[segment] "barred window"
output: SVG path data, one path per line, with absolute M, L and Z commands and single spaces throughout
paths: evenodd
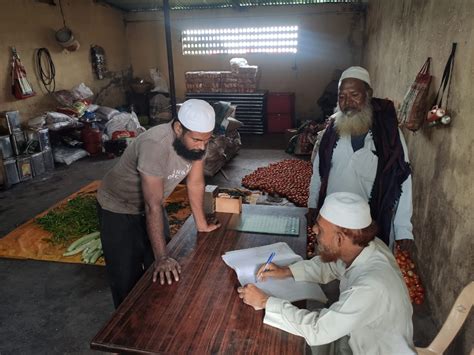
M 267 53 L 279 54 L 288 53 L 292 54 L 297 53 L 298 39 L 298 26 L 272 26 L 268 27 L 245 27 L 202 29 L 189 29 L 182 31 L 182 55 L 205 55 L 228 54 Z

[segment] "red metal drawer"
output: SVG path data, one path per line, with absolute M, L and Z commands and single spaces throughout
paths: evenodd
M 292 127 L 292 115 L 290 114 L 268 114 L 267 117 L 267 129 L 268 133 L 283 133 L 288 129 Z
M 293 114 L 294 110 L 294 104 L 295 98 L 294 93 L 284 93 L 270 92 L 267 97 L 267 113 L 280 113 L 280 114 L 284 113 Z

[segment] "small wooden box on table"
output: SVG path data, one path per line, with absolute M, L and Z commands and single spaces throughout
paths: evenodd
M 300 217 L 300 232 L 298 237 L 246 233 L 226 229 L 233 214 L 219 213 L 215 214 L 223 226 L 212 233 L 197 233 L 192 216 L 188 219 L 168 246 L 169 254 L 180 262 L 182 269 L 181 278 L 179 282 L 164 286 L 151 282 L 151 268 L 147 271 L 108 322 L 99 332 L 91 342 L 91 348 L 111 352 L 155 353 L 170 354 L 258 354 L 302 354 L 305 350 L 305 342 L 302 338 L 263 324 L 264 311 L 256 311 L 242 302 L 238 296 L 236 289 L 239 285 L 235 272 L 225 265 L 221 256 L 228 251 L 265 245 L 284 241 L 298 254 L 305 257 L 306 249 L 306 227 L 304 215 L 307 209 L 294 207 L 243 205 L 243 213 L 250 214 L 292 216 Z

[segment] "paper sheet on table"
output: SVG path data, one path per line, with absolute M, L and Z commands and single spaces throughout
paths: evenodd
M 327 299 L 319 284 L 310 282 L 295 282 L 293 278 L 288 278 L 280 280 L 270 279 L 266 281 L 257 281 L 256 276 L 259 267 L 266 262 L 269 256 L 274 251 L 276 254 L 272 262 L 280 266 L 286 266 L 292 264 L 297 261 L 303 260 L 302 257 L 294 253 L 292 249 L 284 242 L 281 242 L 265 246 L 238 250 L 228 252 L 222 256 L 224 262 L 236 272 L 239 281 L 241 285 L 253 283 L 258 287 L 268 294 L 275 297 L 287 300 L 291 302 L 309 299 L 316 300 L 325 303 Z

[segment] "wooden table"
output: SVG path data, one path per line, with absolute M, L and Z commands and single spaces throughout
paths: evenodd
M 269 215 L 296 216 L 300 217 L 300 232 L 298 237 L 292 237 L 245 233 L 226 229 L 232 214 L 217 213 L 217 217 L 222 225 L 220 229 L 210 233 L 197 233 L 191 216 L 168 245 L 169 254 L 180 262 L 182 269 L 180 281 L 171 285 L 162 285 L 151 282 L 152 268 L 148 270 L 110 319 L 90 343 L 92 349 L 114 352 L 185 354 L 303 354 L 306 345 L 304 339 L 263 324 L 264 311 L 256 311 L 251 307 L 244 304 L 238 296 L 236 289 L 239 285 L 235 272 L 224 263 L 221 256 L 228 251 L 270 244 L 281 241 L 285 242 L 298 254 L 305 258 L 306 248 L 306 224 L 304 216 L 306 209 L 293 207 L 243 205 L 243 213 Z

